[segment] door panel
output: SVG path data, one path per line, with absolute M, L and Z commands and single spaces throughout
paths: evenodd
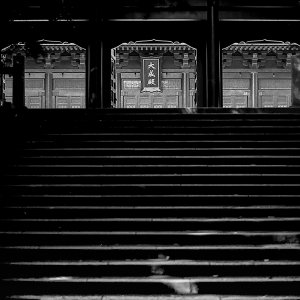
M 243 108 L 250 107 L 249 99 L 250 95 L 250 90 L 234 90 L 226 89 L 228 90 L 223 90 L 223 107 L 226 108 Z
M 182 78 L 166 78 L 162 80 L 162 92 L 153 92 L 155 93 L 145 92 L 141 93 L 141 82 L 139 79 L 126 77 L 122 79 L 121 101 L 119 107 L 128 108 L 175 108 L 182 107 Z
M 52 103 L 48 106 L 55 108 L 85 108 L 85 73 L 66 73 L 68 72 L 63 73 L 59 72 L 60 73 L 53 73 L 52 88 Z
M 259 93 L 259 107 L 289 107 L 291 104 L 291 91 L 289 90 L 273 90 L 267 89 L 269 90 L 260 90 Z
M 251 74 L 246 72 L 237 73 L 223 73 L 223 107 L 228 108 L 245 108 L 253 106 L 250 100 L 251 96 Z

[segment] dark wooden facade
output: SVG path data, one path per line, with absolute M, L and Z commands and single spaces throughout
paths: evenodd
M 114 70 L 111 74 L 115 74 L 116 81 L 112 80 L 112 87 L 115 83 L 115 89 L 111 89 L 114 96 L 113 107 L 122 108 L 167 108 L 190 107 L 196 107 L 195 97 L 196 93 L 196 57 L 197 53 L 196 49 L 184 43 L 165 41 L 152 40 L 150 41 L 144 41 L 124 43 L 112 49 L 113 66 Z M 143 58 L 149 59 L 153 58 L 160 62 L 161 79 L 159 83 L 160 87 L 155 90 L 147 89 L 142 89 L 143 80 L 142 79 L 142 64 Z
M 14 44 L 2 49 L 1 54 L 5 64 L 11 66 L 13 56 L 20 54 L 25 56 L 25 106 L 28 108 L 85 108 L 85 95 L 86 91 L 85 76 L 85 49 L 73 43 L 50 41 L 43 40 L 38 42 L 35 46 L 34 51 L 28 47 L 23 43 Z M 12 102 L 12 78 L 5 74 L 4 92 L 6 101 Z
M 253 41 L 235 43 L 223 49 L 223 107 L 256 107 L 260 108 L 269 107 L 287 107 L 291 106 L 291 66 L 292 56 L 300 53 L 300 47 L 297 43 L 263 40 Z

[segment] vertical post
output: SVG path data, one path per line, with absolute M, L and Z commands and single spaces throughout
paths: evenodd
M 101 67 L 100 63 L 101 59 L 101 46 L 98 41 L 91 41 L 88 46 L 87 52 L 86 67 L 86 85 L 87 89 L 86 102 L 86 108 L 101 108 Z
M 103 19 L 100 21 L 95 23 L 94 26 L 102 33 L 97 40 L 94 39 L 90 41 L 87 52 L 86 69 L 86 87 L 87 85 L 86 106 L 88 108 L 107 108 L 111 106 L 110 83 L 110 69 L 111 67 L 109 42 L 107 40 L 105 32 L 107 28 Z
M 257 72 L 251 72 L 251 105 L 249 106 L 248 104 L 248 107 L 253 107 L 252 108 L 258 107 L 257 94 L 258 85 L 258 81 Z
M 182 107 L 186 108 L 187 106 L 187 73 L 185 72 L 181 73 L 183 74 L 183 97 L 182 101 L 183 99 Z
M 195 102 L 196 100 L 195 106 L 198 107 L 207 107 L 207 98 L 208 100 L 207 93 L 207 86 L 208 88 L 207 81 L 207 77 L 206 73 L 207 65 L 207 51 L 205 51 L 205 45 L 200 44 L 198 52 L 197 50 L 197 66 L 195 76 L 196 74 L 196 93 L 195 98 L 196 96 Z
M 17 55 L 13 57 L 13 103 L 14 107 L 18 109 L 26 107 L 25 106 L 25 83 L 24 79 L 25 69 L 25 59 L 23 55 L 19 54 L 17 54 Z
M 106 36 L 107 35 L 103 35 L 101 43 L 101 90 L 102 108 L 110 108 L 111 106 L 111 43 Z M 108 28 L 109 24 L 107 22 L 104 28 Z
M 207 49 L 207 105 L 210 107 L 221 107 L 222 103 L 221 78 L 221 72 L 220 43 L 218 33 L 218 0 L 208 0 L 207 15 L 208 30 Z
M 3 105 L 4 101 L 4 72 L 2 72 L 2 71 L 4 67 L 3 65 L 4 65 L 1 61 L 1 57 L 0 59 L 0 106 Z

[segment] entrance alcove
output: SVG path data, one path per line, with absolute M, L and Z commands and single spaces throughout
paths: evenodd
M 86 104 L 85 94 L 86 94 L 86 70 L 86 49 L 74 43 L 48 40 L 39 40 L 29 45 L 27 43 L 21 42 L 11 44 L 1 50 L 1 58 L 6 67 L 12 67 L 13 58 L 17 55 L 24 55 L 25 67 L 24 73 L 25 97 L 25 106 L 30 109 L 61 108 L 85 108 Z M 4 86 L 3 90 L 5 101 L 12 102 L 13 94 L 13 77 L 6 74 L 4 77 Z
M 237 42 L 227 46 L 222 49 L 223 59 L 223 107 L 228 108 L 279 108 L 290 107 L 292 104 L 291 94 L 292 74 L 291 69 L 292 61 L 292 57 L 300 54 L 300 45 L 293 42 L 287 42 L 263 39 L 259 40 Z
M 117 108 L 171 108 L 196 107 L 197 77 L 197 50 L 193 47 L 185 43 L 162 40 L 143 40 L 141 41 L 123 43 L 111 50 L 111 59 L 112 63 L 111 78 L 111 106 Z

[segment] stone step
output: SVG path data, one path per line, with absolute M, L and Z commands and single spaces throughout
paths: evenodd
M 206 206 L 200 205 L 189 206 L 177 205 L 169 206 L 161 204 L 161 206 L 134 206 L 128 205 L 102 206 L 88 205 L 75 206 L 71 204 L 64 206 L 62 204 L 55 206 L 32 206 L 28 205 L 18 206 L 7 206 L 2 208 L 0 215 L 3 218 L 46 218 L 84 218 L 115 217 L 115 218 L 126 217 L 139 218 L 156 216 L 161 218 L 166 217 L 239 217 L 266 217 L 270 216 L 283 217 L 295 217 L 299 216 L 300 210 L 300 205 L 296 206 L 288 205 L 276 205 L 238 206 L 225 205 L 221 206 Z
M 298 296 L 277 296 L 257 295 L 253 296 L 233 295 L 215 295 L 210 294 L 206 295 L 176 295 L 142 295 L 102 295 L 104 294 L 83 296 L 84 295 L 64 296 L 46 295 L 14 295 L 7 298 L 8 299 L 38 300 L 197 300 L 259 300 L 299 300 Z
M 1 276 L 10 277 L 17 277 L 20 273 L 24 277 L 38 276 L 40 277 L 49 276 L 53 277 L 66 276 L 85 276 L 98 277 L 100 272 L 104 276 L 115 276 L 116 273 L 120 277 L 126 277 L 134 275 L 140 277 L 150 276 L 159 272 L 166 275 L 178 277 L 195 276 L 253 276 L 267 276 L 271 274 L 274 276 L 299 276 L 299 261 L 279 261 L 273 260 L 255 261 L 239 260 L 235 261 L 225 260 L 216 261 L 168 260 L 148 259 L 150 260 L 116 261 L 61 261 L 14 261 L 10 263 L 3 263 L 1 266 Z
M 96 293 L 100 293 L 116 295 L 123 294 L 147 295 L 172 294 L 176 293 L 183 294 L 196 294 L 200 291 L 201 294 L 213 293 L 217 290 L 222 290 L 223 294 L 232 295 L 232 289 L 239 287 L 239 291 L 244 295 L 257 295 L 257 288 L 260 294 L 268 294 L 271 289 L 273 295 L 280 295 L 285 294 L 294 296 L 299 294 L 299 284 L 300 278 L 296 276 L 277 276 L 271 277 L 267 276 L 249 277 L 189 277 L 179 278 L 168 276 L 154 276 L 146 277 L 130 277 L 126 278 L 114 277 L 55 277 L 7 278 L 3 279 L 4 288 L 8 289 L 8 294 L 15 294 L 17 289 L 18 294 L 22 294 L 34 291 L 36 293 L 43 294 L 47 292 L 55 295 L 58 289 L 61 294 L 75 294 L 79 293 L 83 295 Z
M 1 179 L 8 184 L 47 184 L 49 181 L 53 184 L 83 184 L 87 183 L 91 184 L 104 183 L 117 184 L 122 183 L 135 184 L 144 183 L 161 184 L 165 183 L 169 184 L 208 183 L 231 183 L 236 184 L 247 183 L 258 184 L 263 181 L 265 184 L 270 183 L 286 183 L 295 184 L 300 182 L 300 174 L 291 174 L 287 173 L 277 174 L 245 174 L 235 173 L 231 174 L 226 173 L 222 174 L 207 173 L 199 174 L 144 174 L 146 173 L 138 174 L 109 174 L 106 173 L 102 174 L 22 174 L 11 174 L 4 177 Z
M 81 231 L 92 232 L 100 231 L 100 235 L 106 235 L 106 231 L 112 231 L 111 235 L 120 235 L 125 234 L 133 236 L 137 239 L 139 234 L 141 236 L 151 234 L 155 239 L 155 234 L 168 235 L 174 238 L 175 234 L 169 233 L 170 229 L 176 231 L 176 235 L 186 236 L 190 239 L 205 239 L 205 236 L 210 236 L 210 230 L 219 231 L 221 236 L 223 231 L 233 231 L 238 228 L 235 232 L 239 233 L 240 230 L 265 231 L 295 231 L 300 222 L 300 217 L 280 217 L 274 216 L 245 218 L 247 217 L 234 217 L 197 218 L 132 218 L 129 217 L 125 218 L 86 218 L 44 219 L 16 218 L 0 219 L 1 229 L 8 232 L 13 230 L 20 234 L 21 231 L 32 230 L 34 235 L 36 231 L 49 231 L 48 235 L 52 229 L 54 235 L 58 235 L 60 231 L 71 231 L 70 236 L 75 231 Z M 141 231 L 136 231 L 137 227 Z M 182 235 L 180 232 L 182 229 Z

